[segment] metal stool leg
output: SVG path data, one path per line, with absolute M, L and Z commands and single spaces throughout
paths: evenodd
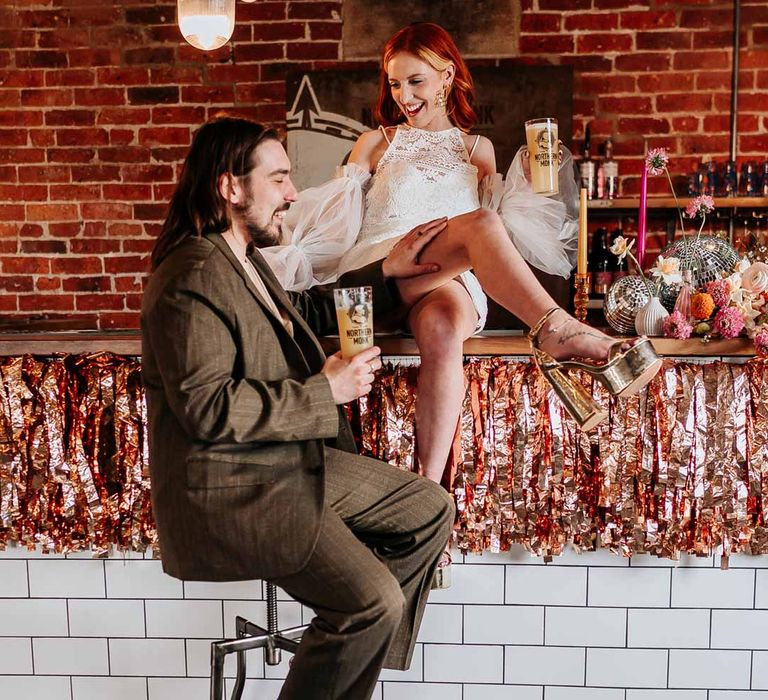
M 211 644 L 211 677 L 210 700 L 224 700 L 224 685 L 223 670 L 225 653 L 217 643 Z
M 236 652 L 237 670 L 235 683 L 232 694 L 231 700 L 240 700 L 243 692 L 246 678 L 246 658 L 244 649 Z M 244 618 L 238 616 L 236 619 L 236 633 L 238 638 L 243 638 L 247 636 L 245 628 L 248 621 Z

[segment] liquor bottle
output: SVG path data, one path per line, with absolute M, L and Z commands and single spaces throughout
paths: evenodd
M 610 252 L 607 246 L 607 237 L 608 233 L 607 229 L 602 227 L 595 230 L 593 236 L 592 247 L 588 261 L 588 267 L 592 275 L 593 285 L 593 297 L 598 298 L 603 298 L 607 292 L 613 280 L 613 275 L 615 264 L 615 258 Z
M 626 256 L 620 261 L 616 260 L 614 263 L 613 280 L 614 281 L 629 274 L 628 267 L 628 256 Z M 623 235 L 621 228 L 616 228 L 611 234 L 611 246 L 615 243 L 616 238 Z
M 737 178 L 736 165 L 734 161 L 730 160 L 726 162 L 722 186 L 722 195 L 728 197 L 733 197 L 737 195 Z
M 590 134 L 590 128 L 588 125 L 585 130 L 584 149 L 584 153 L 583 157 L 579 162 L 579 170 L 581 182 L 581 187 L 587 189 L 587 197 L 589 200 L 596 198 L 597 190 L 596 165 L 594 160 L 591 159 L 590 154 L 591 141 Z
M 760 194 L 760 185 L 754 163 L 750 161 L 743 164 L 741 178 L 741 191 L 744 196 L 756 196 Z
M 618 195 L 618 163 L 613 159 L 612 150 L 613 146 L 611 137 L 604 142 L 604 152 L 605 156 L 598 169 L 598 197 L 602 199 L 615 199 Z
M 710 160 L 707 164 L 705 189 L 704 193 L 713 197 L 720 195 L 720 183 L 719 174 L 717 170 L 717 165 L 714 160 Z
M 764 162 L 762 167 L 761 188 L 761 193 L 763 197 L 768 196 L 768 161 Z

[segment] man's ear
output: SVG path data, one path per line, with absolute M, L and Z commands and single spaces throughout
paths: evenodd
M 227 171 L 219 176 L 218 183 L 218 190 L 223 199 L 231 204 L 240 204 L 242 197 L 242 189 L 237 178 Z

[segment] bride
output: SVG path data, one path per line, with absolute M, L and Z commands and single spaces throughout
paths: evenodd
M 607 335 L 574 319 L 542 288 L 525 261 L 553 274 L 570 275 L 577 228 L 574 214 L 563 202 L 533 194 L 525 183 L 521 152 L 510 167 L 505 192 L 500 192 L 493 146 L 487 138 L 468 134 L 475 121 L 472 78 L 450 35 L 436 24 L 416 23 L 399 30 L 384 47 L 377 114 L 382 127 L 360 135 L 338 180 L 303 192 L 288 213 L 289 245 L 264 250 L 266 258 L 288 290 L 334 281 L 344 273 L 385 257 L 395 245 L 407 245 L 404 235 L 422 222 L 447 216 L 445 228 L 426 246 L 419 262 L 435 265 L 435 272 L 397 282 L 421 359 L 416 406 L 418 461 L 422 475 L 441 482 L 463 402 L 463 341 L 483 327 L 487 310 L 485 293 L 534 329 L 532 338 L 541 367 L 561 397 L 575 388 L 555 372 L 566 367 L 560 361 L 576 356 L 593 361 L 592 370 L 600 380 L 600 361 L 619 362 L 631 350 Z M 637 391 L 649 381 L 659 368 L 656 363 L 620 391 Z M 605 416 L 597 411 L 583 426 Z M 570 153 L 560 175 L 569 173 Z M 451 558 L 446 551 L 441 564 L 446 567 Z M 574 196 L 573 175 L 568 175 Z M 501 197 L 499 213 L 493 210 Z M 431 225 L 421 227 L 429 235 Z

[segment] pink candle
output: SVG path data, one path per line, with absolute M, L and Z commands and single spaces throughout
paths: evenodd
M 644 158 L 641 180 L 641 184 L 639 208 L 636 254 L 637 260 L 642 269 L 644 266 L 644 260 L 646 248 L 646 230 L 648 174 L 646 164 Z

